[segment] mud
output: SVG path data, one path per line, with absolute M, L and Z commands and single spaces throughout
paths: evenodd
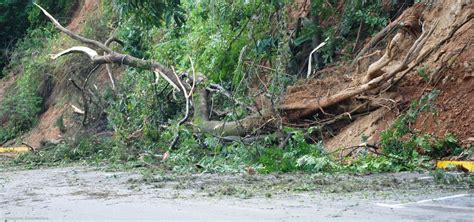
M 437 98 L 435 104 L 437 111 L 436 113 L 425 113 L 420 116 L 414 128 L 441 138 L 448 134 L 452 134 L 457 137 L 465 148 L 473 147 L 474 143 L 466 141 L 474 137 L 474 107 L 474 44 L 472 44 L 472 37 L 474 34 L 473 21 L 471 23 L 459 31 L 450 43 L 442 49 L 440 54 L 435 59 L 440 60 L 439 65 L 432 63 L 427 69 L 430 74 L 432 85 L 425 86 L 421 92 L 428 92 L 435 89 L 440 90 L 441 94 Z

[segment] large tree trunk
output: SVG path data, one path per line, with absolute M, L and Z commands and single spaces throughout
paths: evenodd
M 232 121 L 217 121 L 208 119 L 210 115 L 208 98 L 209 96 L 209 91 L 206 89 L 201 87 L 199 91 L 193 95 L 193 100 L 195 105 L 194 110 L 194 116 L 193 125 L 199 130 L 203 132 L 223 137 L 228 136 L 244 136 L 252 134 L 256 132 L 257 130 L 266 128 L 268 126 L 274 126 L 275 122 L 271 115 L 266 111 L 256 113 L 245 118 L 240 120 Z

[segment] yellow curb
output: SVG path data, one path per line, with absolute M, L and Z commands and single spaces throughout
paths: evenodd
M 472 161 L 437 161 L 436 165 L 438 169 L 439 168 L 443 168 L 442 169 L 446 168 L 450 166 L 462 166 L 462 167 L 470 172 L 474 172 L 474 162 Z
M 31 148 L 25 146 L 21 146 L 19 147 L 0 147 L 0 153 L 22 153 L 31 151 Z

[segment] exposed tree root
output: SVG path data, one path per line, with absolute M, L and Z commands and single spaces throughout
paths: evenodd
M 425 7 L 425 4 L 419 3 L 408 9 L 403 12 L 399 17 L 399 18 L 392 22 L 388 25 L 381 31 L 374 36 L 364 47 L 364 48 L 360 50 L 356 57 L 355 56 L 354 62 L 356 62 L 358 58 L 364 56 L 367 52 L 378 44 L 391 33 L 395 31 L 398 28 L 404 28 L 413 34 L 417 35 L 417 29 L 419 18 L 422 18 L 422 13 Z
M 401 37 L 397 34 L 387 47 L 387 51 L 384 58 L 376 62 L 376 67 L 368 70 L 366 80 L 371 80 L 358 86 L 347 89 L 334 95 L 318 98 L 310 99 L 306 101 L 284 105 L 280 107 L 282 110 L 288 112 L 288 116 L 290 120 L 295 120 L 307 117 L 325 108 L 335 105 L 362 93 L 363 93 L 381 86 L 388 80 L 392 78 L 397 74 L 407 69 L 410 62 L 416 57 L 426 41 L 433 32 L 438 23 L 436 21 L 428 32 L 423 32 L 411 47 L 402 62 L 393 69 L 386 73 L 380 74 L 381 68 L 390 62 L 391 58 L 391 51 L 394 45 L 396 45 Z M 379 75 L 373 79 L 372 77 Z

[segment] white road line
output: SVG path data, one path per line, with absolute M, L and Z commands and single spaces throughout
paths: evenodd
M 394 208 L 404 208 L 403 204 L 389 204 L 379 203 L 374 204 L 381 207 Z
M 442 200 L 451 199 L 467 196 L 470 194 L 458 194 L 460 195 L 456 195 L 444 197 L 434 199 L 430 199 L 418 201 L 415 203 L 424 203 L 429 202 Z
M 457 194 L 459 195 L 455 195 L 443 197 L 431 199 L 422 200 L 414 202 L 403 203 L 397 204 L 392 204 L 376 203 L 375 205 L 383 207 L 394 208 L 404 208 L 406 205 L 419 204 L 430 202 L 443 200 L 450 199 L 458 198 L 462 197 L 469 196 L 469 194 Z
M 420 206 L 432 207 L 441 208 L 457 210 L 461 210 L 472 211 L 474 212 L 474 208 L 472 207 L 453 206 L 449 206 L 433 204 L 421 204 Z

